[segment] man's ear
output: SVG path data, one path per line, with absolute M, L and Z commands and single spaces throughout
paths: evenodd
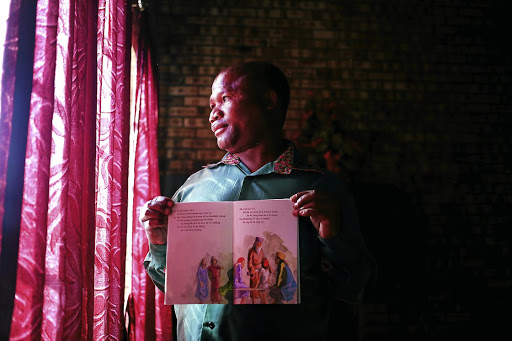
M 263 102 L 266 110 L 272 111 L 279 108 L 278 107 L 279 103 L 278 102 L 277 94 L 274 90 L 270 89 L 272 90 L 267 90 L 263 96 Z

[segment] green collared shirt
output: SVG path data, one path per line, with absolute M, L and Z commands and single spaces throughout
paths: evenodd
M 341 200 L 342 232 L 332 239 L 321 239 L 308 218 L 299 218 L 300 273 L 301 303 L 296 305 L 196 305 L 195 312 L 200 311 L 200 317 L 191 318 L 188 312 L 190 305 L 176 305 L 175 309 L 178 321 L 177 330 L 179 340 L 235 340 L 270 339 L 282 337 L 297 339 L 309 339 L 321 340 L 327 331 L 326 324 L 329 311 L 329 302 L 336 298 L 353 303 L 357 302 L 369 274 L 370 258 L 359 230 L 357 215 L 352 198 L 347 189 L 334 174 L 307 166 L 290 141 L 287 150 L 276 160 L 268 163 L 255 172 L 251 172 L 236 155 L 228 153 L 221 161 L 207 166 L 189 177 L 173 196 L 174 202 L 234 201 L 288 198 L 298 192 L 311 189 L 329 191 L 339 196 Z M 165 246 L 151 245 L 144 264 L 148 273 L 158 287 L 164 290 Z

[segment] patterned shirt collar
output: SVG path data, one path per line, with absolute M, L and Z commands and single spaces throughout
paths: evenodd
M 294 155 L 296 150 L 296 148 L 293 142 L 287 140 L 286 142 L 288 145 L 287 149 L 274 161 L 273 172 L 279 174 L 290 174 L 293 168 Z M 240 158 L 236 155 L 228 152 L 223 158 L 223 159 L 216 163 L 205 166 L 209 168 L 216 166 L 220 164 L 233 165 L 237 165 L 241 162 Z
M 290 140 L 288 146 L 288 147 L 275 161 L 273 169 L 275 173 L 280 174 L 290 174 L 293 168 L 293 164 L 295 151 L 295 146 Z

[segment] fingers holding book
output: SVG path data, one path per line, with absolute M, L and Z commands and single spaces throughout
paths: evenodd
M 166 244 L 167 240 L 167 218 L 172 212 L 172 208 L 174 205 L 174 201 L 168 197 L 158 196 L 153 199 L 148 201 L 141 207 L 140 212 L 139 219 L 145 229 L 149 242 L 153 244 Z

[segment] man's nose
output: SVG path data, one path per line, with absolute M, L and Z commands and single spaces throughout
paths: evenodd
M 210 114 L 209 119 L 210 123 L 212 123 L 221 118 L 222 118 L 223 114 L 222 111 L 217 108 L 213 108 Z

